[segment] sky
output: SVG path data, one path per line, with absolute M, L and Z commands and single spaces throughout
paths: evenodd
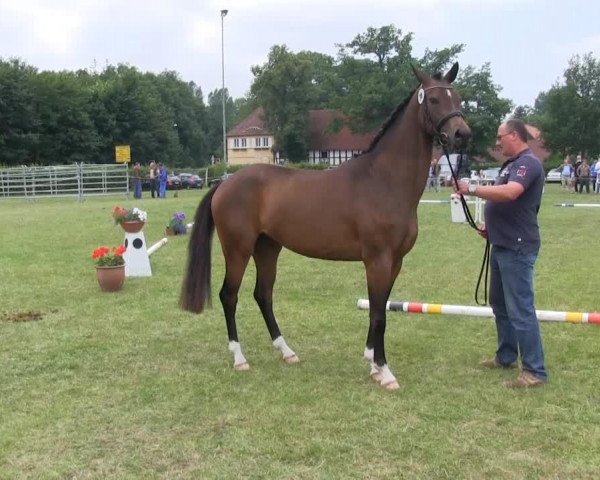
M 600 57 L 600 2 L 595 0 L 236 0 L 0 0 L 0 58 L 17 58 L 41 70 L 72 70 L 85 69 L 101 72 L 107 64 L 125 63 L 144 71 L 159 73 L 165 70 L 177 71 L 183 81 L 194 81 L 205 95 L 222 86 L 222 32 L 224 40 L 225 85 L 234 99 L 247 94 L 253 79 L 250 67 L 265 63 L 272 45 L 285 45 L 293 52 L 307 50 L 337 56 L 337 44 L 345 44 L 370 27 L 393 25 L 404 33 L 413 32 L 413 56 L 421 57 L 426 49 L 441 49 L 454 44 L 464 44 L 465 48 L 458 58 L 460 64 L 479 68 L 489 62 L 493 82 L 502 89 L 500 95 L 513 101 L 515 105 L 532 105 L 540 92 L 546 91 L 562 79 L 570 58 L 592 52 L 595 58 Z M 222 23 L 221 13 L 223 9 L 229 10 Z

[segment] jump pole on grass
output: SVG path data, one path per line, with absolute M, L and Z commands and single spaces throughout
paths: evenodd
M 409 313 L 423 313 L 442 314 L 483 317 L 494 317 L 491 307 L 456 305 L 417 303 L 396 301 L 388 301 L 386 305 L 386 310 L 393 311 L 399 311 Z M 536 310 L 537 317 L 541 321 L 547 321 L 577 323 L 593 323 L 600 324 L 600 313 L 596 312 L 567 312 L 543 310 Z M 369 300 L 365 299 L 359 299 L 356 306 L 360 309 L 369 309 Z
M 153 245 L 149 248 L 148 248 L 147 252 L 149 256 L 153 254 L 156 251 L 168 242 L 168 241 L 167 237 L 165 237 Z
M 570 208 L 579 207 L 588 208 L 592 208 L 596 207 L 596 208 L 600 207 L 600 203 L 596 204 L 597 203 L 588 204 L 590 203 L 562 203 L 558 204 L 555 204 L 555 207 L 565 207 Z

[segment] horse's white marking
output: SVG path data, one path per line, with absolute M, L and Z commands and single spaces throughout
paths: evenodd
M 241 346 L 240 346 L 239 342 L 234 341 L 230 341 L 228 347 L 229 351 L 233 353 L 234 357 L 234 368 L 237 370 L 249 370 L 249 365 L 241 350 Z
M 392 373 L 387 364 L 386 364 L 381 367 L 378 366 L 372 361 L 370 375 L 373 380 L 378 382 L 381 386 L 389 390 L 394 390 L 400 387 L 396 378 Z
M 293 350 L 291 350 L 285 341 L 283 336 L 279 336 L 272 342 L 273 346 L 281 352 L 283 360 L 287 363 L 298 363 L 299 359 Z
M 450 90 L 448 89 L 446 90 L 447 96 L 451 97 L 452 95 Z
M 364 359 L 370 362 L 372 362 L 374 358 L 374 349 L 372 348 L 365 347 L 363 355 Z
M 425 92 L 423 88 L 420 88 L 418 92 L 418 94 L 417 99 L 419 104 L 422 104 L 424 100 L 425 94 Z

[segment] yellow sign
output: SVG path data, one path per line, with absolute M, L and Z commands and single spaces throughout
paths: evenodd
M 116 145 L 115 148 L 115 159 L 117 163 L 123 163 L 130 162 L 131 160 L 130 145 Z

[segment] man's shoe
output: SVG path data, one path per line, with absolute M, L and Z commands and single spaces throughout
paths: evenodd
M 541 379 L 533 374 L 527 371 L 522 371 L 520 375 L 515 379 L 504 382 L 504 386 L 508 388 L 528 388 L 541 386 L 545 384 L 546 380 Z
M 510 364 L 506 365 L 499 363 L 496 357 L 491 357 L 493 358 L 485 359 L 478 364 L 482 367 L 490 369 L 512 369 L 517 368 L 517 363 L 516 361 Z

